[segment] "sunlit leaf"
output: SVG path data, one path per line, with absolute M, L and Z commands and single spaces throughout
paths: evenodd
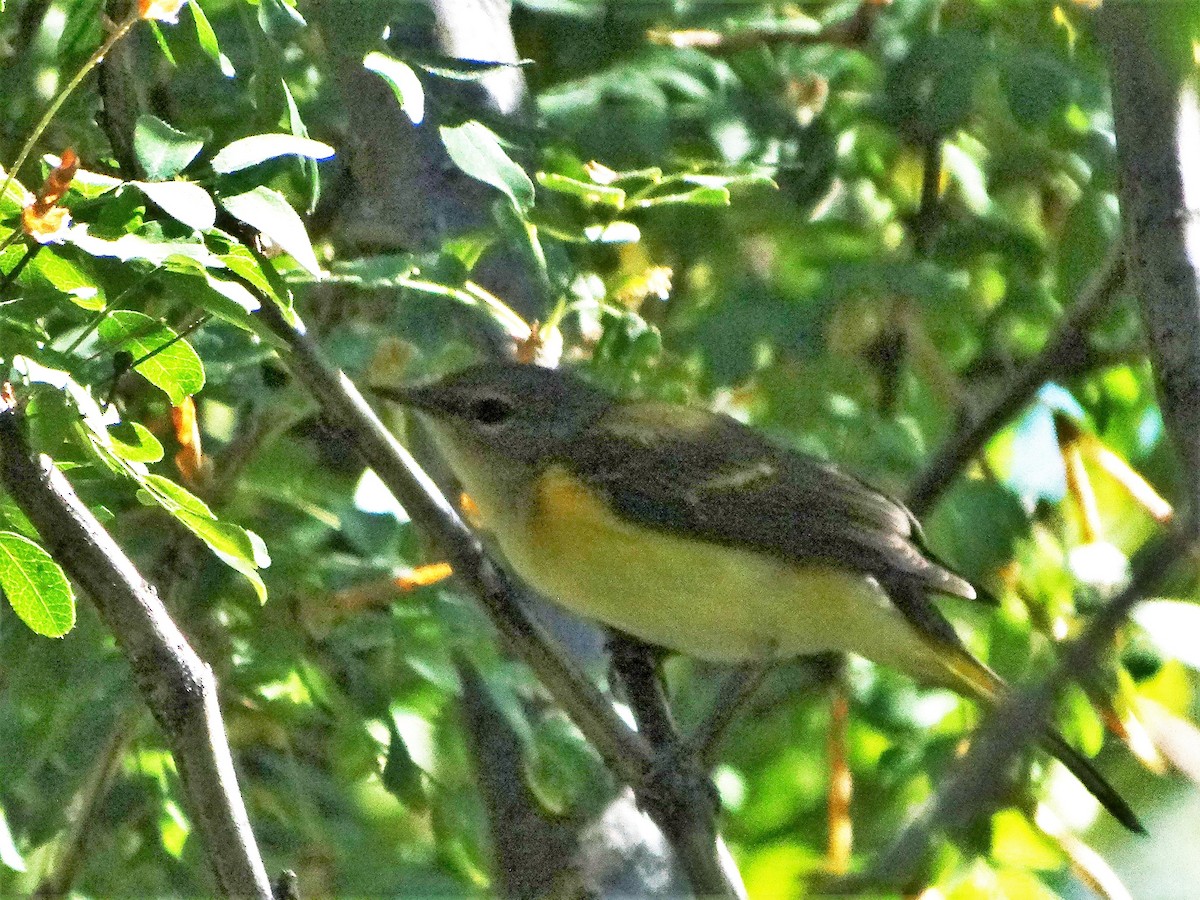
M 182 856 L 185 843 L 191 831 L 191 825 L 186 815 L 176 802 L 168 799 L 162 806 L 159 821 L 160 835 L 163 847 L 172 857 L 178 859 Z
M 179 484 L 161 476 L 150 474 L 143 481 L 143 491 L 139 492 L 139 496 L 164 508 L 205 543 L 219 558 L 249 581 L 261 602 L 266 602 L 266 588 L 257 570 L 270 565 L 270 556 L 265 545 L 257 534 L 234 524 L 219 520 L 204 503 Z
M 189 343 L 170 328 L 152 317 L 130 310 L 114 310 L 101 322 L 98 331 L 112 352 L 126 350 L 138 361 L 134 369 L 153 384 L 163 390 L 175 405 L 202 389 L 205 379 L 203 366 L 199 357 Z
M 418 811 L 426 809 L 428 804 L 424 786 L 424 774 L 414 761 L 399 731 L 394 726 L 389 729 L 388 753 L 381 775 L 384 786 L 409 808 Z
M 1145 600 L 1133 609 L 1132 617 L 1147 633 L 1156 646 L 1167 655 L 1173 657 L 1195 669 L 1200 670 L 1200 604 L 1168 599 Z
M 378 74 L 384 79 L 392 90 L 403 111 L 414 125 L 420 124 L 424 119 L 424 91 L 419 79 L 410 67 L 404 62 L 377 51 L 367 54 L 363 61 L 365 68 Z
M 36 633 L 48 637 L 61 637 L 71 630 L 75 622 L 75 605 L 73 591 L 61 567 L 40 545 L 22 535 L 11 532 L 0 532 L 0 584 L 11 606 L 21 620 Z
M 533 205 L 535 192 L 533 184 L 523 169 L 508 156 L 495 133 L 479 122 L 471 121 L 456 127 L 441 126 L 439 130 L 444 144 L 455 165 L 468 175 L 494 187 L 509 197 L 518 208 L 524 210 Z
M 134 151 L 148 178 L 154 180 L 162 180 L 172 178 L 185 168 L 198 155 L 204 144 L 204 137 L 198 134 L 179 131 L 151 114 L 142 114 L 137 120 L 134 133 Z
M 322 272 L 303 222 L 300 217 L 282 195 L 273 189 L 261 186 L 248 192 L 230 197 L 222 197 L 220 202 L 232 215 L 255 228 L 270 238 L 289 254 L 310 274 L 320 278 Z
M 285 0 L 261 0 L 258 4 L 258 21 L 264 32 L 277 38 L 286 39 L 291 37 L 297 32 L 307 26 L 307 22 L 294 6 Z
M 316 160 L 328 159 L 334 155 L 334 149 L 322 142 L 290 134 L 259 134 L 240 139 L 226 146 L 212 159 L 211 164 L 216 172 L 226 174 L 242 170 L 271 159 L 287 155 L 293 155 Z
M 476 81 L 492 73 L 526 66 L 534 61 L 526 59 L 513 62 L 502 62 L 457 58 L 435 54 L 413 47 L 406 47 L 404 52 L 406 61 L 432 74 L 453 80 Z
M 139 422 L 131 421 L 111 426 L 108 430 L 113 452 L 126 460 L 143 463 L 152 463 L 161 460 L 164 454 L 163 446 L 153 434 Z
M 576 197 L 587 203 L 608 206 L 617 209 L 624 207 L 626 192 L 620 188 L 578 180 L 552 172 L 537 172 L 538 183 L 550 190 Z
M 188 6 L 194 21 L 198 43 L 207 56 L 218 64 L 221 72 L 226 78 L 232 78 L 236 76 L 236 71 L 232 63 L 220 49 L 216 34 L 197 0 L 193 0 Z
M 86 223 L 71 228 L 67 241 L 91 256 L 116 258 L 124 262 L 142 261 L 157 265 L 161 265 L 173 256 L 179 256 L 194 260 L 203 265 L 220 267 L 221 261 L 200 242 L 151 238 L 131 233 L 127 233 L 114 240 L 97 237 L 91 234 Z
M 214 226 L 216 214 L 216 208 L 211 196 L 205 189 L 194 183 L 183 181 L 162 181 L 160 182 L 132 182 L 132 184 L 172 217 L 194 229 L 202 231 Z
M 710 186 L 698 186 L 688 190 L 654 195 L 634 201 L 631 205 L 643 208 L 666 205 L 727 206 L 731 203 L 728 189 L 722 186 L 718 187 Z
M 0 863 L 17 872 L 26 872 L 26 865 L 13 839 L 3 808 L 0 806 Z
M 104 308 L 106 296 L 96 277 L 88 273 L 76 263 L 51 250 L 43 250 L 30 265 L 30 270 L 45 279 L 51 286 L 69 296 L 72 302 L 84 309 L 95 311 Z

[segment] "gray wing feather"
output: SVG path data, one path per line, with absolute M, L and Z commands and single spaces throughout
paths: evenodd
M 875 576 L 909 618 L 929 629 L 929 617 L 942 618 L 923 595 L 931 591 L 972 599 L 977 595 L 971 585 L 925 553 L 918 523 L 905 506 L 830 464 L 808 455 L 783 449 L 732 419 L 713 414 L 702 428 L 695 428 L 696 414 L 689 411 L 691 429 L 653 428 L 646 432 L 608 427 L 605 416 L 586 431 L 562 459 L 579 477 L 604 494 L 620 514 L 660 529 L 702 536 L 714 542 L 760 550 L 797 563 L 826 563 Z M 663 406 L 663 416 L 670 418 L 672 407 Z

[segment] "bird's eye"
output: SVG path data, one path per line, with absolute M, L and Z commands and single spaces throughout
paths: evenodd
M 481 424 L 488 425 L 497 425 L 502 423 L 512 415 L 514 408 L 512 403 L 501 397 L 492 396 L 479 399 L 473 402 L 470 407 L 470 414 L 473 419 Z

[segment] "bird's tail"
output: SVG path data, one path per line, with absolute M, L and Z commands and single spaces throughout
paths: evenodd
M 1048 723 L 1039 739 L 1040 746 L 1065 766 L 1112 816 L 1131 832 L 1145 834 L 1145 829 L 1130 806 L 1096 768 L 1089 759 L 1073 747 Z M 946 677 L 939 683 L 973 697 L 988 706 L 995 706 L 1008 695 L 1009 689 L 1001 677 L 963 648 L 952 648 L 939 647 L 937 656 L 946 671 Z

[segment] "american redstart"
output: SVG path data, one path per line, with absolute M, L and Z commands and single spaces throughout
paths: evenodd
M 991 706 L 1008 692 L 1003 680 L 968 651 L 952 627 L 930 600 L 930 593 L 977 599 L 974 587 L 929 554 L 918 521 L 902 504 L 825 461 L 778 446 L 729 416 L 660 402 L 618 400 L 567 371 L 508 363 L 484 363 L 425 386 L 380 392 L 424 413 L 439 448 L 511 567 L 525 581 L 564 607 L 657 646 L 710 661 L 744 663 L 826 651 L 847 651 L 890 666 L 925 684 L 944 687 Z M 1144 831 L 1133 811 L 1089 761 L 1049 727 L 1041 741 L 1127 829 Z

